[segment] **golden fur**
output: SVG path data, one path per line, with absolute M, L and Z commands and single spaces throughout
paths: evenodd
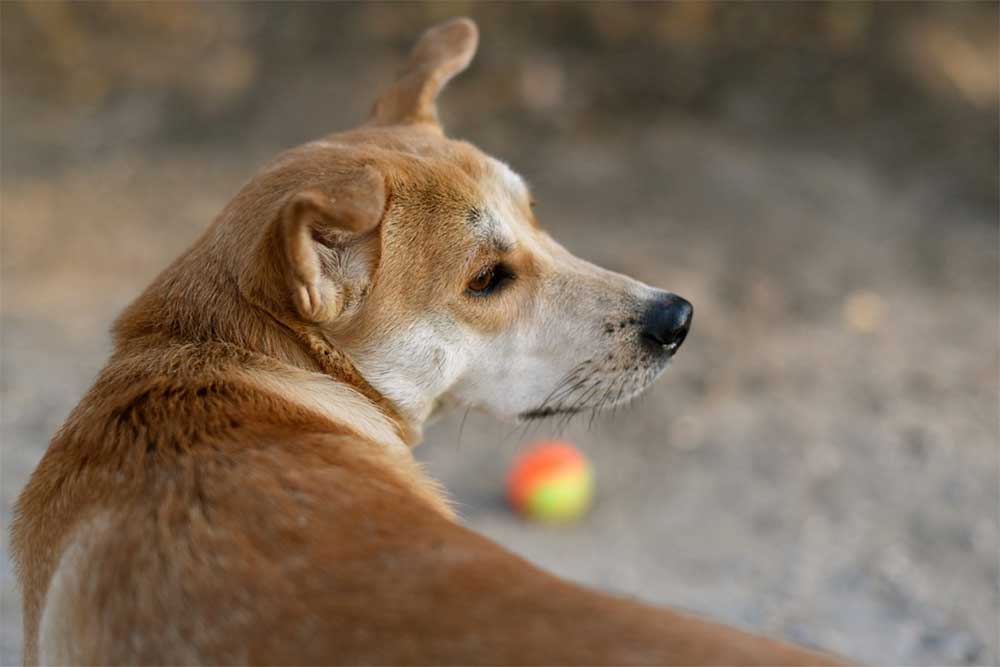
M 552 577 L 457 523 L 439 488 L 424 475 L 409 453 L 428 414 L 449 397 L 478 396 L 481 373 L 458 372 L 446 389 L 431 386 L 458 361 L 413 327 L 431 314 L 464 341 L 490 340 L 547 308 L 570 288 L 589 290 L 596 318 L 612 296 L 629 308 L 647 288 L 574 259 L 536 228 L 526 191 L 506 169 L 465 143 L 447 140 L 437 124 L 434 100 L 444 83 L 467 65 L 475 49 L 476 29 L 461 19 L 432 30 L 420 41 L 401 80 L 378 101 L 369 125 L 283 153 L 244 187 L 197 243 L 161 274 L 115 323 L 113 356 L 54 439 L 18 502 L 12 548 L 23 592 L 26 663 L 147 664 L 763 664 L 828 664 L 828 657 L 585 588 Z M 486 263 L 501 255 L 518 274 L 510 288 L 489 301 L 463 297 L 463 285 Z M 621 365 L 615 372 L 636 371 L 638 355 L 597 319 Z M 507 224 L 471 231 L 485 196 Z M 399 364 L 432 364 L 426 375 L 399 383 Z

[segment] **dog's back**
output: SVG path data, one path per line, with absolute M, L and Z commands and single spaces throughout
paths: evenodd
M 663 610 L 593 592 L 554 578 L 455 523 L 411 462 L 327 419 L 248 384 L 226 379 L 214 368 L 145 386 L 113 363 L 58 436 L 22 499 L 15 546 L 26 579 L 52 579 L 45 599 L 26 600 L 28 613 L 40 614 L 39 659 L 45 664 L 449 664 L 478 662 L 502 664 L 821 664 L 821 657 Z

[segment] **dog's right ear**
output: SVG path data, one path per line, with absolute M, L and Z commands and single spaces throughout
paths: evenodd
M 369 122 L 374 125 L 386 125 L 424 123 L 440 129 L 437 112 L 436 99 L 441 90 L 454 76 L 467 68 L 475 53 L 478 42 L 478 30 L 474 22 L 466 18 L 457 18 L 438 25 L 426 31 L 412 50 L 407 64 L 398 80 L 376 102 Z
M 341 314 L 348 293 L 364 291 L 365 286 L 356 283 L 369 280 L 371 267 L 352 265 L 366 262 L 365 253 L 358 250 L 358 243 L 378 226 L 383 215 L 386 201 L 384 177 L 375 169 L 367 165 L 337 182 L 330 192 L 315 187 L 293 194 L 283 206 L 274 225 L 272 239 L 279 255 L 279 269 L 283 276 L 287 293 L 299 316 L 308 323 L 328 323 Z

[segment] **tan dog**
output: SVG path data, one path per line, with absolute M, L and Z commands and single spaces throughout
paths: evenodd
M 284 152 L 247 184 L 197 243 L 162 274 L 116 323 L 114 355 L 54 440 L 19 501 L 12 545 L 23 590 L 26 662 L 106 664 L 631 663 L 662 664 L 827 664 L 821 655 L 563 582 L 460 526 L 436 485 L 424 476 L 409 452 L 428 416 L 444 403 L 478 407 L 503 416 L 527 419 L 618 404 L 650 385 L 685 337 L 692 311 L 686 301 L 570 256 L 535 224 L 526 186 L 509 168 L 466 143 L 445 138 L 436 120 L 435 98 L 449 79 L 468 65 L 478 37 L 473 23 L 458 19 L 429 31 L 419 42 L 401 79 L 382 96 L 366 126 Z

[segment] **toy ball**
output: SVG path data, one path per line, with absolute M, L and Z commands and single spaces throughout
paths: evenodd
M 580 451 L 568 441 L 550 440 L 536 442 L 517 458 L 509 472 L 507 488 L 509 502 L 519 514 L 532 519 L 549 522 L 567 522 L 581 517 L 588 509 L 592 501 L 594 481 L 591 465 Z

